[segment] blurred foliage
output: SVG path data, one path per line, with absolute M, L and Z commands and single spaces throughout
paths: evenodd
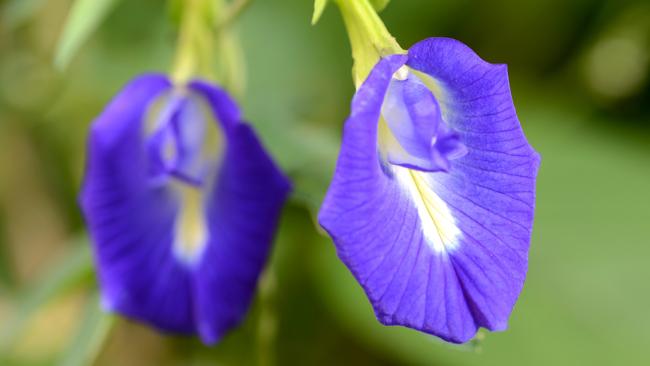
M 260 293 L 244 324 L 213 349 L 204 347 L 196 340 L 165 336 L 132 322 L 103 314 L 98 308 L 87 241 L 77 239 L 85 229 L 75 201 L 84 164 L 85 135 L 90 122 L 126 81 L 143 71 L 168 71 L 175 43 L 175 27 L 164 2 L 157 0 L 119 1 L 72 55 L 66 71 L 53 68 L 59 39 L 73 2 L 66 0 L 4 0 L 0 6 L 0 365 L 86 364 L 109 365 L 292 365 L 318 364 L 391 365 L 573 365 L 650 364 L 650 319 L 645 315 L 650 307 L 650 244 L 646 230 L 650 214 L 650 4 L 645 0 L 491 0 L 404 0 L 391 2 L 381 14 L 390 30 L 405 48 L 428 36 L 450 36 L 464 41 L 488 61 L 508 63 L 514 98 L 528 138 L 543 157 L 538 184 L 538 201 L 528 280 L 506 333 L 482 333 L 480 342 L 457 348 L 404 328 L 379 326 L 358 284 L 338 260 L 332 245 L 318 230 L 313 219 L 334 167 L 341 129 L 353 91 L 350 52 L 342 22 L 334 6 L 327 7 L 315 28 L 310 25 L 312 2 L 301 0 L 255 1 L 237 22 L 247 74 L 246 92 L 238 99 L 264 142 L 295 183 L 295 194 L 283 217 L 272 260 Z
M 117 4 L 118 0 L 76 0 L 71 8 L 61 35 L 54 61 L 55 66 L 62 71 L 68 64 L 77 51 L 92 34 L 108 14 Z

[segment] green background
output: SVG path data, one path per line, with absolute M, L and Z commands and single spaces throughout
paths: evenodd
M 153 0 L 120 1 L 62 72 L 52 67 L 57 43 L 71 2 L 64 0 L 0 0 L 0 330 L 0 364 L 5 365 L 249 365 L 650 365 L 650 3 L 642 0 L 490 0 L 393 0 L 380 16 L 404 48 L 428 36 L 450 36 L 465 42 L 487 61 L 508 64 L 513 96 L 526 136 L 542 157 L 528 280 L 505 333 L 481 333 L 476 341 L 459 348 L 407 329 L 379 326 L 360 287 L 336 257 L 332 243 L 317 228 L 313 219 L 333 170 L 341 129 L 353 92 L 350 50 L 338 9 L 330 4 L 317 26 L 310 26 L 312 3 L 306 0 L 256 0 L 236 23 L 245 56 L 246 92 L 238 97 L 247 118 L 295 185 L 295 193 L 284 211 L 271 262 L 255 302 L 244 324 L 213 348 L 205 348 L 196 340 L 161 335 L 140 325 L 97 311 L 97 290 L 76 198 L 83 170 L 85 137 L 90 122 L 127 80 L 144 71 L 167 71 L 172 59 L 176 34 L 165 2 Z

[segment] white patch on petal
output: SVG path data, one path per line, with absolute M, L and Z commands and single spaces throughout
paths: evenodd
M 424 238 L 431 249 L 438 253 L 454 251 L 458 246 L 461 233 L 450 210 L 446 204 L 431 188 L 427 183 L 425 175 L 430 173 L 426 173 L 394 165 L 393 171 L 397 180 L 407 193 L 417 210 L 420 220 Z
M 407 79 L 409 74 L 409 69 L 406 65 L 402 65 L 393 75 L 393 78 L 398 80 L 402 80 L 402 81 Z
M 180 205 L 175 224 L 174 233 L 173 250 L 177 259 L 186 264 L 194 264 L 201 256 L 207 244 L 209 233 L 205 219 L 206 215 L 203 202 L 203 195 L 201 190 L 196 187 L 183 184 L 175 184 L 174 189 L 179 193 L 180 201 Z

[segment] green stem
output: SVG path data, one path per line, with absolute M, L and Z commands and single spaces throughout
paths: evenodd
M 212 73 L 211 61 L 213 38 L 210 19 L 212 16 L 212 3 L 206 0 L 185 0 L 180 29 L 176 57 L 172 74 L 172 78 L 176 83 L 183 84 L 193 77 L 200 73 L 209 77 Z
M 216 48 L 218 51 L 216 56 L 217 78 L 221 85 L 236 97 L 243 97 L 245 82 L 246 81 L 244 57 L 236 31 L 232 26 L 234 22 L 250 4 L 251 0 L 235 0 L 228 3 L 224 0 L 214 0 L 217 8 L 222 9 L 213 28 L 216 34 L 215 41 Z
M 245 78 L 242 53 L 240 49 L 235 30 L 231 26 L 234 21 L 249 4 L 249 0 L 237 0 L 230 2 L 223 0 L 184 0 L 176 56 L 172 73 L 172 77 L 175 83 L 182 85 L 194 77 L 199 76 L 218 82 L 226 89 L 236 96 L 242 96 L 244 87 Z
M 368 0 L 335 0 L 341 12 L 349 37 L 354 60 L 353 75 L 355 85 L 358 87 L 381 57 L 392 54 L 405 53 L 394 38 L 389 32 Z

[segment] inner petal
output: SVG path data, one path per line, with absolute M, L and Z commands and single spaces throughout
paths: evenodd
M 449 161 L 463 156 L 466 152 L 459 138 L 444 121 L 439 103 L 429 87 L 416 75 L 405 69 L 395 74 L 391 81 L 382 107 L 378 139 L 379 150 L 384 160 L 391 164 L 422 171 L 447 171 L 451 168 Z
M 220 158 L 223 142 L 223 135 L 207 109 L 203 100 L 184 90 L 175 90 L 158 99 L 152 106 L 144 127 L 145 142 L 149 153 L 149 170 L 153 182 L 164 183 L 170 178 L 174 178 L 195 186 L 201 186 L 214 172 Z
M 188 98 L 182 105 L 180 109 L 178 118 L 172 120 L 174 134 L 178 148 L 178 160 L 172 172 L 177 177 L 191 184 L 200 185 L 208 172 L 210 159 L 203 155 L 206 133 L 208 128 L 206 120 L 206 116 L 201 109 L 198 102 Z
M 175 221 L 172 248 L 175 257 L 184 264 L 192 265 L 200 259 L 211 234 L 206 222 L 206 199 L 216 180 L 225 141 L 223 132 L 202 98 L 184 89 L 175 89 L 152 104 L 144 126 L 144 142 L 149 155 L 150 177 L 153 185 L 164 189 L 176 198 L 178 208 Z
M 441 118 L 437 102 L 431 93 L 416 77 L 410 75 L 404 80 L 392 78 L 382 109 L 382 114 L 389 128 L 402 147 L 410 154 L 416 157 L 426 158 L 429 154 Z

